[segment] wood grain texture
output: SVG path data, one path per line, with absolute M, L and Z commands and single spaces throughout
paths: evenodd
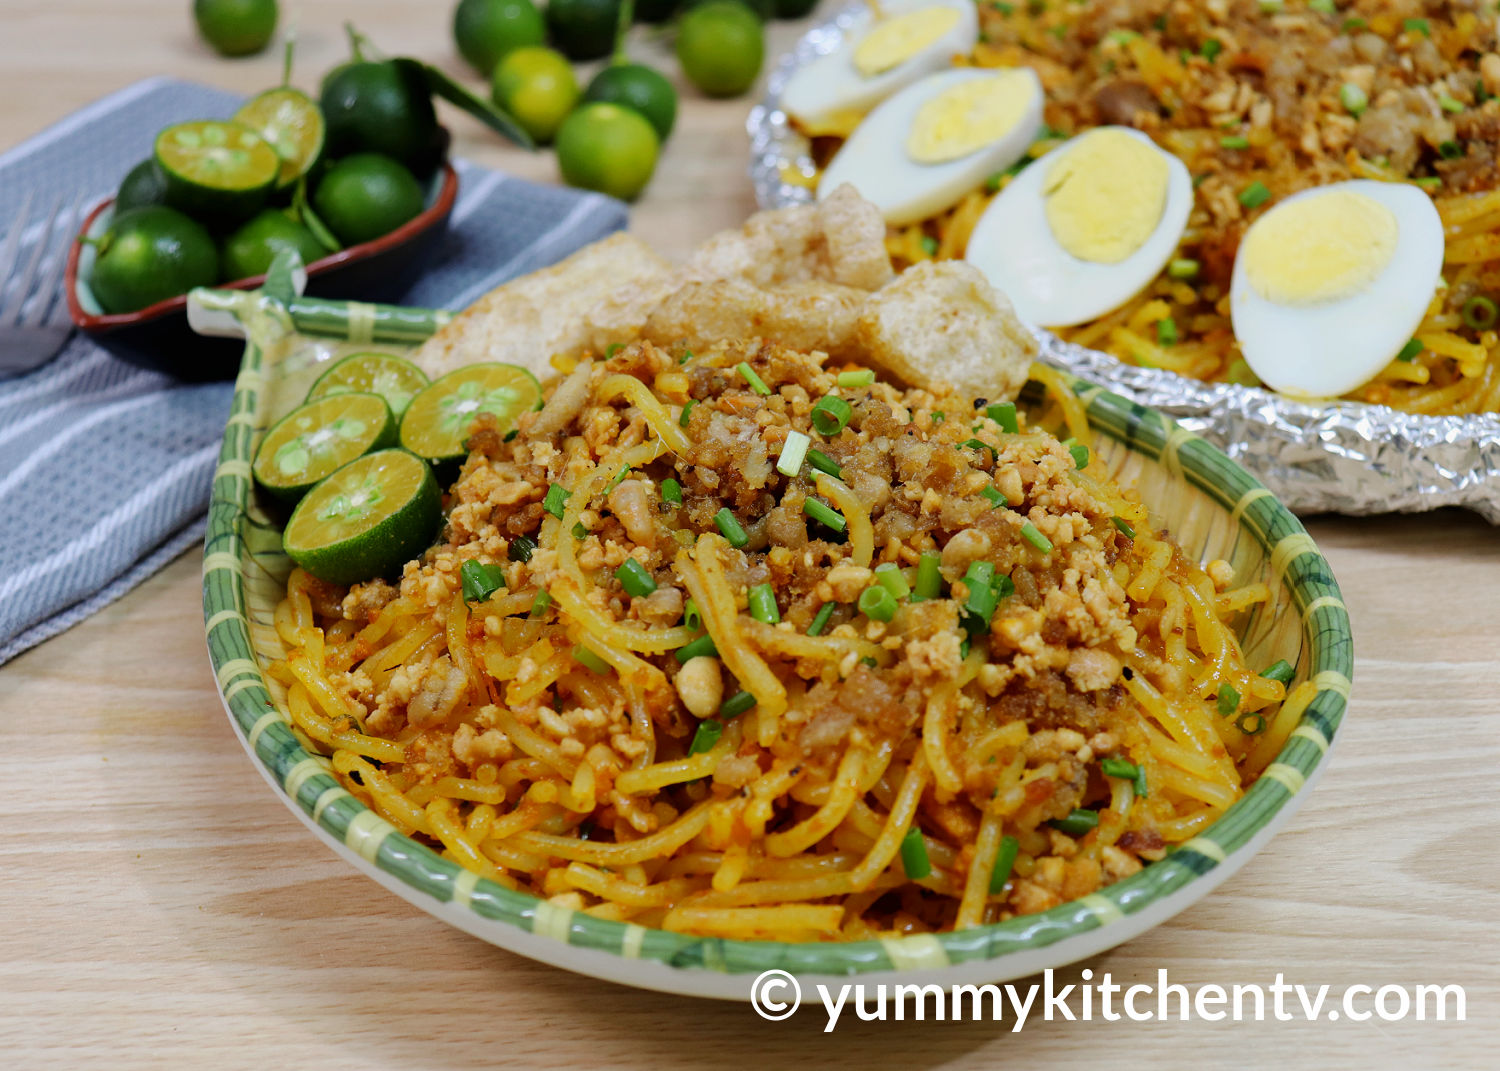
M 1459 983 L 1468 989 L 1467 1023 L 1071 1023 L 1034 1020 L 1017 1036 L 1004 1024 L 842 1023 L 831 1037 L 815 1005 L 783 1024 L 762 1023 L 748 1008 L 649 994 L 575 977 L 492 948 L 435 921 L 342 865 L 277 801 L 245 756 L 223 714 L 208 670 L 199 614 L 199 557 L 192 553 L 99 615 L 0 670 L 0 1049 L 10 1067 L 367 1068 L 804 1066 L 839 1068 L 960 1066 L 1071 1067 L 1492 1068 L 1500 1039 L 1496 920 L 1500 915 L 1500 714 L 1499 537 L 1470 515 L 1446 512 L 1422 518 L 1320 519 L 1310 526 L 1341 581 L 1354 625 L 1358 660 L 1354 698 L 1330 768 L 1286 833 L 1213 896 L 1132 944 L 1060 973 L 1059 985 L 1108 970 L 1123 984 L 1155 980 L 1159 967 L 1184 984 L 1290 981 L 1316 985 Z M 164 72 L 250 92 L 276 80 L 274 58 L 218 61 L 194 40 L 186 0 L 0 0 L 0 150 L 131 80 Z M 706 102 L 688 93 L 655 182 L 634 213 L 634 228 L 674 256 L 753 208 L 744 174 L 746 101 Z M 448 39 L 446 3 L 305 1 L 297 5 L 302 83 L 344 56 L 340 20 L 351 15 L 380 43 L 459 66 Z M 541 180 L 554 177 L 554 158 L 505 149 L 465 118 L 450 116 L 458 153 Z M 798 24 L 775 26 L 772 53 L 796 37 Z

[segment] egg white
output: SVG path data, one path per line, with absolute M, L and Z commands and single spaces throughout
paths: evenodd
M 1298 397 L 1327 398 L 1340 396 L 1368 381 L 1395 356 L 1411 338 L 1424 317 L 1440 279 L 1445 247 L 1442 221 L 1430 198 L 1418 187 L 1402 184 L 1360 180 L 1307 190 L 1284 200 L 1281 205 L 1342 190 L 1367 196 L 1388 208 L 1396 218 L 1398 234 L 1394 255 L 1379 276 L 1350 296 L 1314 305 L 1292 306 L 1267 301 L 1251 284 L 1245 257 L 1236 260 L 1231 287 L 1231 311 L 1234 330 L 1247 364 L 1269 388 Z
M 846 182 L 879 208 L 887 222 L 899 226 L 924 220 L 950 207 L 992 175 L 1019 160 L 1040 133 L 1045 99 L 1040 82 L 1031 70 L 1018 68 L 1011 72 L 1029 80 L 1031 94 L 1022 117 L 999 138 L 958 159 L 936 164 L 917 163 L 910 158 L 906 147 L 914 120 L 926 102 L 964 82 L 996 77 L 998 71 L 962 67 L 926 77 L 887 100 L 870 114 L 834 157 L 820 179 L 818 195 L 821 200 Z
M 1125 304 L 1161 272 L 1178 248 L 1195 199 L 1191 176 L 1182 161 L 1158 147 L 1147 135 L 1129 128 L 1115 127 L 1147 144 L 1164 158 L 1168 166 L 1167 192 L 1162 214 L 1149 238 L 1132 254 L 1118 263 L 1097 263 L 1076 258 L 1057 241 L 1047 220 L 1044 187 L 1047 174 L 1078 139 L 1056 148 L 1026 168 L 995 198 L 974 229 L 965 256 L 1010 298 L 1020 318 L 1042 327 L 1065 327 L 1091 321 Z
M 948 7 L 959 13 L 959 19 L 939 40 L 892 68 L 868 78 L 854 66 L 853 55 L 860 41 L 875 23 L 872 12 L 862 12 L 844 33 L 839 48 L 799 69 L 788 81 L 781 95 L 781 108 L 790 116 L 813 126 L 840 112 L 866 113 L 883 100 L 928 74 L 950 68 L 953 55 L 971 53 L 978 41 L 978 11 L 973 0 L 895 0 L 880 6 L 888 18 L 931 7 Z

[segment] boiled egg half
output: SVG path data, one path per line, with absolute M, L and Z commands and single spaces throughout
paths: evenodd
M 1194 202 L 1193 184 L 1186 166 L 1139 131 L 1122 127 L 1100 127 L 1073 138 L 1026 168 L 995 198 L 974 229 L 965 256 L 1010 298 L 1021 318 L 1045 327 L 1066 327 L 1093 320 L 1125 304 L 1162 271 L 1181 241 Z
M 1022 157 L 1040 132 L 1044 102 L 1042 87 L 1035 73 L 1025 68 L 986 70 L 963 68 L 930 75 L 887 100 L 866 118 L 825 169 L 818 188 L 821 199 L 846 182 L 879 208 L 888 223 L 900 225 L 922 221 L 950 207 L 992 175 L 1009 167 Z
M 880 102 L 926 75 L 948 68 L 956 54 L 970 54 L 978 40 L 977 8 L 972 0 L 896 0 L 881 4 L 878 19 L 873 11 L 862 12 L 844 34 L 838 48 L 799 69 L 783 87 L 781 108 L 811 134 L 846 133 L 851 125 Z
M 1232 323 L 1245 360 L 1267 387 L 1290 395 L 1313 398 L 1337 397 L 1367 382 L 1408 344 L 1424 316 L 1440 280 L 1445 245 L 1442 221 L 1430 198 L 1415 186 L 1361 180 L 1312 189 L 1286 199 L 1259 218 L 1246 233 L 1238 252 L 1231 287 Z

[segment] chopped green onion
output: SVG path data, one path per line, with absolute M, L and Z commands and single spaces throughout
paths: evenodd
M 1076 468 L 1081 470 L 1087 467 L 1090 457 L 1089 447 L 1078 443 L 1072 438 L 1064 441 L 1063 445 L 1067 448 L 1074 461 Z
M 1133 787 L 1134 794 L 1143 799 L 1149 796 L 1146 773 L 1144 766 L 1138 768 Z
M 604 493 L 607 494 L 616 488 L 623 481 L 630 470 L 630 466 L 626 465 L 621 468 L 611 480 L 604 490 Z
M 724 507 L 714 516 L 715 523 L 719 530 L 732 546 L 738 549 L 742 548 L 748 544 L 749 540 L 748 534 L 728 507 Z
M 1141 769 L 1134 763 L 1126 759 L 1115 757 L 1108 757 L 1101 761 L 1101 769 L 1106 776 L 1126 780 L 1134 780 Z
M 523 562 L 529 562 L 537 546 L 536 542 L 529 537 L 523 535 L 512 540 L 508 548 L 508 558 L 512 561 Z
M 1197 260 L 1185 258 L 1178 258 L 1171 261 L 1168 268 L 1169 277 L 1180 280 L 1188 280 L 1196 277 L 1200 271 L 1201 265 Z
M 749 612 L 755 620 L 768 624 L 777 624 L 781 620 L 773 587 L 769 582 L 750 587 L 748 594 Z
M 992 508 L 998 508 L 1003 505 L 1008 505 L 1008 501 L 1002 493 L 992 486 L 983 488 L 980 492 L 980 495 L 988 500 L 992 503 Z
M 575 539 L 581 540 L 587 537 L 588 530 L 581 521 L 573 525 L 572 534 Z
M 1259 180 L 1255 180 L 1244 189 L 1238 196 L 1239 202 L 1246 208 L 1253 209 L 1262 205 L 1271 199 L 1272 195 L 1269 189 Z
M 1332 14 L 1336 13 L 1336 8 L 1334 0 L 1308 0 L 1308 8 L 1313 11 L 1323 14 Z
M 753 694 L 746 691 L 740 691 L 722 703 L 718 716 L 723 719 L 731 719 L 746 712 L 756 705 L 756 700 Z
M 682 411 L 679 421 L 679 426 L 685 428 L 689 426 L 690 420 L 690 415 L 693 409 L 699 402 L 695 399 L 687 401 Z
M 549 592 L 545 590 L 540 590 L 533 602 L 530 612 L 531 617 L 539 617 L 545 614 L 551 605 L 552 599 Z
M 994 566 L 985 561 L 971 563 L 964 576 L 963 582 L 968 591 L 964 608 L 975 620 L 971 623 L 977 627 L 970 631 L 986 630 L 996 608 L 999 596 L 994 586 L 995 577 Z
M 1438 147 L 1439 155 L 1446 160 L 1452 160 L 1460 158 L 1464 156 L 1466 152 L 1464 145 L 1460 141 L 1451 140 L 1440 143 Z
M 908 829 L 902 840 L 900 851 L 903 869 L 908 879 L 920 880 L 930 876 L 932 868 L 928 852 L 920 830 L 914 827 Z
M 823 603 L 807 630 L 807 635 L 815 637 L 821 635 L 828 623 L 836 606 L 833 601 Z
M 835 436 L 846 427 L 852 415 L 852 408 L 846 400 L 833 395 L 826 395 L 813 408 L 810 415 L 811 423 L 817 432 L 826 437 Z
M 1009 175 L 1009 171 L 999 171 L 990 175 L 985 182 L 986 192 L 995 193 L 999 191 L 1005 179 Z
M 1014 402 L 1006 402 L 989 405 L 985 411 L 987 416 L 998 424 L 1005 433 L 1014 434 L 1019 433 L 1019 426 L 1017 408 Z
M 560 519 L 564 518 L 565 504 L 572 493 L 557 484 L 551 484 L 544 499 L 543 505 L 545 511 Z
M 812 449 L 807 452 L 807 461 L 810 466 L 819 471 L 837 478 L 841 478 L 841 466 L 826 454 L 816 449 Z
M 992 454 L 992 464 L 998 464 L 998 452 L 996 448 L 985 442 L 977 438 L 971 438 L 960 445 L 965 449 L 973 449 L 982 451 L 987 450 Z
M 1482 331 L 1492 329 L 1500 317 L 1500 311 L 1494 301 L 1486 297 L 1477 296 L 1467 300 L 1462 309 L 1462 317 L 1465 324 L 1472 329 Z
M 938 598 L 941 592 L 942 579 L 940 569 L 940 554 L 928 552 L 920 555 L 912 598 L 914 602 L 925 601 Z
M 747 362 L 740 362 L 736 367 L 737 371 L 755 393 L 764 396 L 768 396 L 773 392 Z
M 706 720 L 699 723 L 689 747 L 689 756 L 693 756 L 711 751 L 721 738 L 724 728 L 721 722 L 714 720 Z
M 1295 668 L 1286 659 L 1280 659 L 1261 672 L 1259 676 L 1263 678 L 1278 681 L 1285 686 L 1289 686 L 1295 675 Z
M 1437 99 L 1439 105 L 1442 110 L 1452 113 L 1462 113 L 1465 109 L 1465 105 L 1452 97 L 1445 94 L 1440 94 Z
M 1200 47 L 1200 55 L 1209 62 L 1212 63 L 1223 50 L 1223 45 L 1218 39 L 1212 38 L 1208 38 Z
M 1255 712 L 1245 712 L 1236 719 L 1235 724 L 1239 731 L 1248 736 L 1257 736 L 1264 732 L 1268 726 L 1268 721 L 1262 714 Z
M 1258 6 L 1262 13 L 1270 14 L 1283 12 L 1284 8 L 1284 0 L 1258 0 Z
M 681 504 L 683 500 L 681 484 L 674 478 L 666 478 L 661 485 L 661 497 L 664 502 L 675 504 Z
M 1358 30 L 1366 28 L 1368 24 L 1364 18 L 1356 17 L 1347 17 L 1342 24 L 1342 30 L 1347 33 L 1354 30 Z
M 990 894 L 997 895 L 1003 892 L 1012 872 L 1019 850 L 1019 842 L 1014 836 L 1006 835 L 1002 837 L 991 874 L 988 889 Z
M 934 426 L 943 423 L 946 419 L 946 413 L 942 411 L 934 411 L 931 416 L 931 420 Z
M 884 588 L 897 600 L 907 598 L 911 593 L 911 588 L 899 566 L 894 563 L 887 562 L 877 566 L 874 571 L 875 579 Z
M 1178 328 L 1174 318 L 1168 317 L 1157 322 L 1156 327 L 1157 338 L 1160 345 L 1165 346 L 1173 346 L 1178 342 L 1179 338 Z
M 460 571 L 463 596 L 466 602 L 484 602 L 497 590 L 505 586 L 504 572 L 499 565 L 483 563 L 471 559 L 462 564 Z
M 919 242 L 924 252 L 930 256 L 935 255 L 939 247 L 939 243 L 935 237 L 928 235 L 924 235 Z
M 875 382 L 876 376 L 875 371 L 868 369 L 848 371 L 840 373 L 837 378 L 837 385 L 842 388 L 856 388 L 869 386 Z
M 702 627 L 702 620 L 701 613 L 694 599 L 690 598 L 685 602 L 683 617 L 683 625 L 691 630 L 696 630 Z
M 1134 539 L 1136 534 L 1134 528 L 1130 524 L 1120 517 L 1113 517 L 1112 522 L 1116 529 L 1128 538 Z
M 1368 107 L 1368 94 L 1358 85 L 1351 83 L 1344 83 L 1339 90 L 1340 103 L 1352 116 L 1359 117 Z
M 595 674 L 606 675 L 611 672 L 611 668 L 607 662 L 596 653 L 583 645 L 575 645 L 571 652 L 573 659 Z
M 804 514 L 836 532 L 843 532 L 847 524 L 845 518 L 834 510 L 817 499 L 807 497 L 804 501 L 803 510 Z
M 1219 689 L 1217 696 L 1217 706 L 1218 712 L 1221 716 L 1228 717 L 1232 715 L 1238 710 L 1241 699 L 1239 692 L 1231 685 L 1225 681 Z
M 1031 522 L 1027 521 L 1021 526 L 1021 535 L 1038 550 L 1044 553 L 1050 553 L 1054 548 L 1050 540 L 1037 529 Z
M 1106 34 L 1106 39 L 1114 43 L 1123 45 L 1140 38 L 1140 34 L 1126 29 L 1113 29 Z
M 888 622 L 894 618 L 899 606 L 894 596 L 884 587 L 879 584 L 874 584 L 861 593 L 857 604 L 859 611 L 872 620 Z
M 606 360 L 611 358 L 622 348 L 622 344 L 618 343 L 613 343 L 606 346 L 605 355 Z
M 716 646 L 710 636 L 704 635 L 692 641 L 675 652 L 675 657 L 680 664 L 684 664 L 696 657 L 716 657 L 718 653 Z
M 1425 348 L 1419 339 L 1413 338 L 1405 344 L 1396 356 L 1396 360 L 1404 362 L 1412 362 Z
M 804 433 L 797 431 L 791 431 L 787 435 L 781 449 L 776 469 L 787 477 L 795 477 L 799 474 L 812 440 Z
M 1225 149 L 1236 150 L 1241 150 L 1248 149 L 1250 145 L 1248 138 L 1242 135 L 1227 135 L 1220 138 L 1220 146 Z
M 684 365 L 689 361 L 693 359 L 694 355 L 691 350 L 685 350 L 678 360 L 679 366 Z
M 642 598 L 650 595 L 658 588 L 655 580 L 636 558 L 628 557 L 616 571 L 615 575 L 631 598 Z
M 1430 37 L 1431 33 L 1429 20 L 1423 18 L 1406 18 L 1403 23 L 1403 29 L 1407 32 L 1412 32 Z
M 1097 827 L 1100 816 L 1096 810 L 1074 809 L 1067 817 L 1049 822 L 1052 827 L 1070 836 L 1081 837 Z

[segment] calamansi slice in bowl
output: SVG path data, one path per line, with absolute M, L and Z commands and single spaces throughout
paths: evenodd
M 280 166 L 275 185 L 279 189 L 285 189 L 311 170 L 322 152 L 325 139 L 325 122 L 320 107 L 302 91 L 289 87 L 280 87 L 258 94 L 236 112 L 234 120 L 255 131 L 268 143 L 280 159 Z
M 301 500 L 283 532 L 283 548 L 295 563 L 320 580 L 343 586 L 393 573 L 428 547 L 442 522 L 441 493 L 430 465 L 405 450 L 394 448 L 366 454 L 324 479 Z
M 413 398 L 401 422 L 400 442 L 403 447 L 434 462 L 451 461 L 464 457 L 467 452 L 465 445 L 475 420 L 481 413 L 495 416 L 502 434 L 514 428 L 517 416 L 540 407 L 543 398 L 537 378 L 524 368 L 504 363 L 484 363 L 469 366 L 450 372 L 432 383 Z
M 281 159 L 269 143 L 256 131 L 236 121 L 200 120 L 169 125 L 156 136 L 154 155 L 165 176 L 167 203 L 191 215 L 233 219 L 249 216 L 262 205 L 281 171 Z
M 258 484 L 278 498 L 294 502 L 320 481 L 363 454 L 396 445 L 398 425 L 385 399 L 374 393 L 340 393 L 302 405 L 269 429 L 256 451 L 252 472 Z
M 308 401 L 346 392 L 371 392 L 382 395 L 398 420 L 402 417 L 413 397 L 430 383 L 428 377 L 410 361 L 391 354 L 368 352 L 353 354 L 336 362 L 314 382 L 307 396 Z

